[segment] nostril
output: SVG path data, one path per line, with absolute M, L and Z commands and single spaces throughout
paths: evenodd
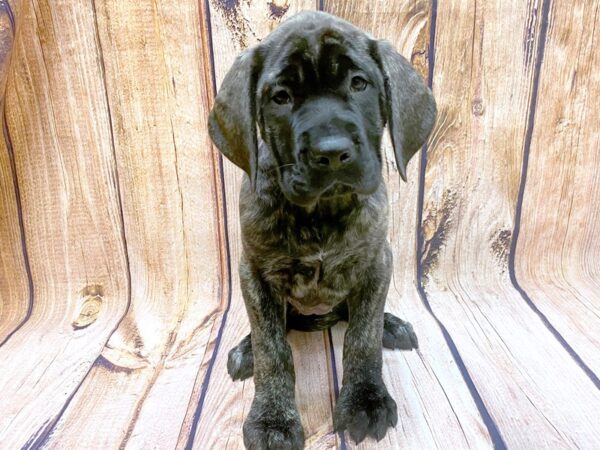
M 323 166 L 328 166 L 330 162 L 328 158 L 323 156 L 322 156 L 317 159 L 317 164 Z
M 354 153 L 353 144 L 350 138 L 345 136 L 326 136 L 318 140 L 311 145 L 308 150 L 309 160 L 309 164 L 317 170 L 337 170 L 347 166 L 354 158 Z

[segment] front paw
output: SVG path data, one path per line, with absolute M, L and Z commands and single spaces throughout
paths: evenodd
M 258 403 L 256 398 L 245 422 L 243 428 L 243 438 L 245 447 L 250 450 L 302 450 L 304 447 L 304 433 L 298 412 L 295 406 L 285 406 L 276 400 L 272 400 L 267 402 L 258 401 Z
M 335 409 L 334 420 L 335 429 L 340 432 L 347 429 L 352 439 L 358 444 L 368 435 L 379 441 L 384 437 L 389 426 L 395 427 L 398 419 L 396 403 L 389 394 L 383 382 L 366 382 L 347 384 L 343 386 Z

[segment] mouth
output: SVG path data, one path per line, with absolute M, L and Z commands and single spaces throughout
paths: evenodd
M 286 183 L 281 183 L 283 192 L 286 198 L 292 203 L 302 207 L 312 207 L 321 199 L 331 199 L 352 194 L 369 195 L 375 192 L 379 185 L 379 181 L 377 177 L 367 177 L 363 176 L 359 182 L 353 183 L 349 183 L 338 180 L 332 180 L 328 183 L 320 186 L 311 184 L 308 180 L 295 178 Z
M 305 181 L 296 179 L 289 182 L 287 188 L 282 189 L 285 196 L 291 203 L 304 207 L 311 207 L 319 200 L 321 192 L 311 189 L 310 185 Z

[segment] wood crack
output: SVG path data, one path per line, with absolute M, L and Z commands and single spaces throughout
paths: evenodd
M 3 137 L 8 154 L 13 183 L 19 230 L 23 260 L 27 281 L 27 309 L 24 317 L 15 327 L 0 343 L 0 348 L 17 332 L 21 329 L 30 318 L 32 314 L 34 301 L 34 286 L 29 255 L 28 250 L 23 215 L 23 210 L 21 200 L 21 193 L 14 152 L 6 115 L 6 106 L 4 97 L 1 102 L 2 114 Z

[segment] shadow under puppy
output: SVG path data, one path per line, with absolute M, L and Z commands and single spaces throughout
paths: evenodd
M 368 435 L 380 440 L 397 421 L 397 408 L 382 379 L 382 347 L 409 349 L 417 347 L 417 339 L 409 323 L 383 311 L 392 272 L 392 254 L 387 240 L 388 202 L 382 175 L 381 140 L 385 124 L 389 127 L 399 173 L 406 180 L 406 164 L 428 137 L 435 121 L 436 107 L 431 93 L 411 65 L 386 42 L 374 39 L 349 23 L 323 12 L 303 12 L 287 20 L 257 46 L 241 53 L 224 79 L 209 118 L 210 136 L 222 153 L 245 172 L 239 201 L 243 248 L 239 269 L 242 291 L 252 331 L 229 355 L 228 370 L 233 379 L 254 376 L 255 397 L 243 428 L 245 447 L 253 449 L 302 449 L 304 444 L 304 434 L 295 401 L 295 376 L 291 350 L 286 338 L 287 329 L 316 330 L 328 328 L 340 320 L 348 321 L 343 350 L 343 382 L 333 417 L 336 430 L 346 430 L 357 443 Z

